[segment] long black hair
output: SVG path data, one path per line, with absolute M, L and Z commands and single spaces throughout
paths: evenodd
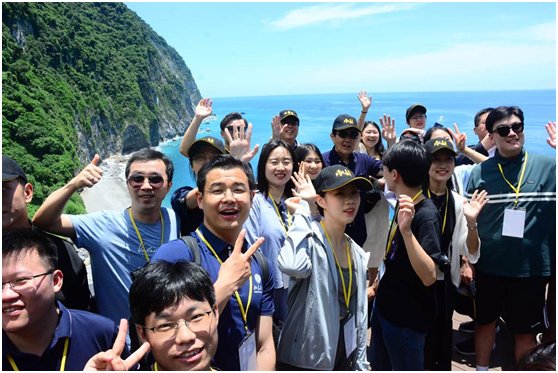
M 296 157 L 293 150 L 287 143 L 282 140 L 273 140 L 263 146 L 261 154 L 258 162 L 257 171 L 257 185 L 258 191 L 267 196 L 269 189 L 269 183 L 265 175 L 265 167 L 271 152 L 278 147 L 282 147 L 286 149 L 289 153 L 291 157 L 293 164 L 293 173 L 298 171 L 298 165 L 296 161 Z M 287 198 L 292 197 L 292 191 L 290 190 L 294 188 L 294 184 L 291 179 L 285 184 L 284 196 Z

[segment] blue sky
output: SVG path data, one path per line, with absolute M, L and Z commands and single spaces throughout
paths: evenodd
M 127 2 L 128 7 L 134 11 L 173 47 L 177 50 L 191 70 L 202 95 L 206 97 L 251 96 L 291 94 L 358 92 L 361 88 L 371 92 L 460 91 L 527 89 L 556 89 L 556 6 L 555 2 L 537 3 L 500 2 L 496 3 L 339 3 L 258 3 L 195 3 Z

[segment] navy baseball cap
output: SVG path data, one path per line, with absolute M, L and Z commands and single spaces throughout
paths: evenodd
M 3 161 L 2 169 L 3 181 L 10 181 L 17 178 L 21 178 L 27 184 L 27 178 L 25 173 L 19 164 L 11 158 L 6 155 L 2 155 Z

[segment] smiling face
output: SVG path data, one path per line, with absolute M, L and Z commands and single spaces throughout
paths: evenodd
M 510 129 L 508 136 L 500 136 L 496 130 L 499 127 L 507 126 L 510 127 L 515 124 L 521 123 L 520 118 L 515 115 L 509 117 L 501 120 L 494 123 L 493 131 L 490 135 L 497 147 L 499 154 L 506 158 L 514 157 L 520 154 L 525 140 L 523 132 L 517 133 Z
M 339 221 L 343 224 L 350 224 L 356 216 L 361 201 L 360 194 L 354 183 L 350 183 L 335 190 L 326 192 L 324 198 L 318 195 L 316 200 L 319 206 L 324 209 L 324 219 L 327 219 Z
M 233 244 L 249 214 L 253 193 L 249 187 L 248 178 L 244 170 L 238 167 L 228 169 L 218 168 L 212 169 L 207 173 L 203 192 L 198 190 L 197 197 L 198 205 L 204 212 L 204 225 L 210 229 L 213 233 L 227 242 Z
M 376 145 L 377 145 L 380 138 L 380 135 L 377 129 L 374 125 L 370 124 L 365 127 L 362 133 L 362 142 L 365 146 L 368 151 L 373 150 Z
M 265 167 L 265 176 L 269 185 L 278 188 L 283 188 L 290 179 L 293 171 L 293 160 L 288 150 L 282 146 L 278 146 L 270 152 Z
M 431 165 L 429 170 L 429 174 L 430 180 L 434 180 L 445 183 L 450 179 L 455 167 L 455 158 L 449 151 L 445 150 L 440 150 L 431 155 Z
M 31 279 L 27 290 L 14 291 L 9 283 L 2 291 L 2 330 L 8 334 L 15 334 L 27 336 L 37 335 L 38 331 L 43 330 L 45 321 L 48 315 L 56 309 L 55 300 L 55 293 L 61 289 L 63 276 L 61 270 Z M 10 255 L 3 257 L 2 266 L 2 283 L 26 277 L 34 276 L 53 270 L 40 257 L 36 250 L 30 248 L 19 255 Z
M 154 211 L 159 211 L 162 202 L 170 188 L 173 182 L 169 182 L 165 164 L 161 159 L 156 160 L 142 161 L 134 161 L 130 166 L 129 177 L 140 175 L 145 177 L 140 185 L 132 185 L 128 181 L 128 189 L 132 202 L 135 211 L 137 211 L 141 214 L 150 214 Z M 163 178 L 163 182 L 161 186 L 157 185 L 152 186 L 149 182 L 148 176 L 158 176 Z
M 146 317 L 144 325 L 148 328 L 161 327 L 171 323 L 178 323 L 178 328 L 175 336 L 170 338 L 163 333 L 156 331 L 145 329 L 140 326 L 137 327 L 138 333 L 143 341 L 149 342 L 153 356 L 158 365 L 158 370 L 173 371 L 209 371 L 211 360 L 217 349 L 218 337 L 217 329 L 218 319 L 217 309 L 212 309 L 208 301 L 196 301 L 185 297 L 179 304 L 169 307 L 158 313 L 152 313 Z M 189 322 L 189 327 L 184 323 Z
M 323 167 L 322 161 L 316 152 L 310 150 L 306 156 L 303 161 L 305 165 L 305 172 L 309 175 L 311 180 L 315 180 L 321 171 Z
M 281 121 L 282 125 L 287 124 L 281 135 L 281 139 L 286 142 L 290 144 L 294 144 L 298 134 L 299 126 L 299 120 L 293 116 L 289 116 Z
M 356 144 L 358 140 L 358 136 L 359 132 L 356 128 L 350 128 L 339 131 L 335 131 L 335 134 L 329 134 L 334 144 L 335 150 L 343 160 L 347 160 L 347 159 L 353 152 L 355 148 Z

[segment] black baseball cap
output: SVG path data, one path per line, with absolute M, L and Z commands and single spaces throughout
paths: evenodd
M 431 139 L 427 141 L 424 145 L 429 154 L 433 154 L 441 150 L 445 149 L 451 152 L 453 156 L 457 156 L 457 153 L 454 147 L 454 146 L 453 142 L 445 138 L 434 138 L 436 139 Z
M 218 150 L 222 154 L 228 154 L 222 141 L 212 136 L 208 136 L 198 139 L 192 143 L 188 149 L 187 153 L 189 158 L 191 158 L 200 150 L 201 146 L 208 144 Z
M 297 113 L 294 110 L 290 109 L 286 109 L 279 112 L 280 121 L 282 121 L 288 117 L 295 117 L 298 122 L 299 120 Z
M 360 131 L 358 128 L 357 121 L 355 118 L 347 114 L 342 114 L 338 116 L 337 116 L 333 124 L 332 131 L 339 131 L 347 129 L 352 128 L 356 129 Z
M 415 104 L 411 106 L 406 110 L 406 118 L 407 124 L 409 121 L 411 116 L 417 112 L 419 112 L 423 114 L 426 114 L 427 110 L 426 107 L 420 104 Z
M 3 178 L 2 181 L 9 181 L 13 180 L 17 178 L 21 178 L 27 184 L 27 178 L 25 173 L 19 164 L 11 158 L 6 155 L 2 155 L 3 160 L 2 171 Z
M 351 183 L 355 183 L 357 188 L 362 191 L 366 191 L 372 189 L 372 183 L 367 179 L 363 177 L 355 177 L 353 173 L 347 167 L 340 165 L 334 165 L 325 168 L 320 172 L 314 183 L 317 193 L 332 191 L 340 188 Z

